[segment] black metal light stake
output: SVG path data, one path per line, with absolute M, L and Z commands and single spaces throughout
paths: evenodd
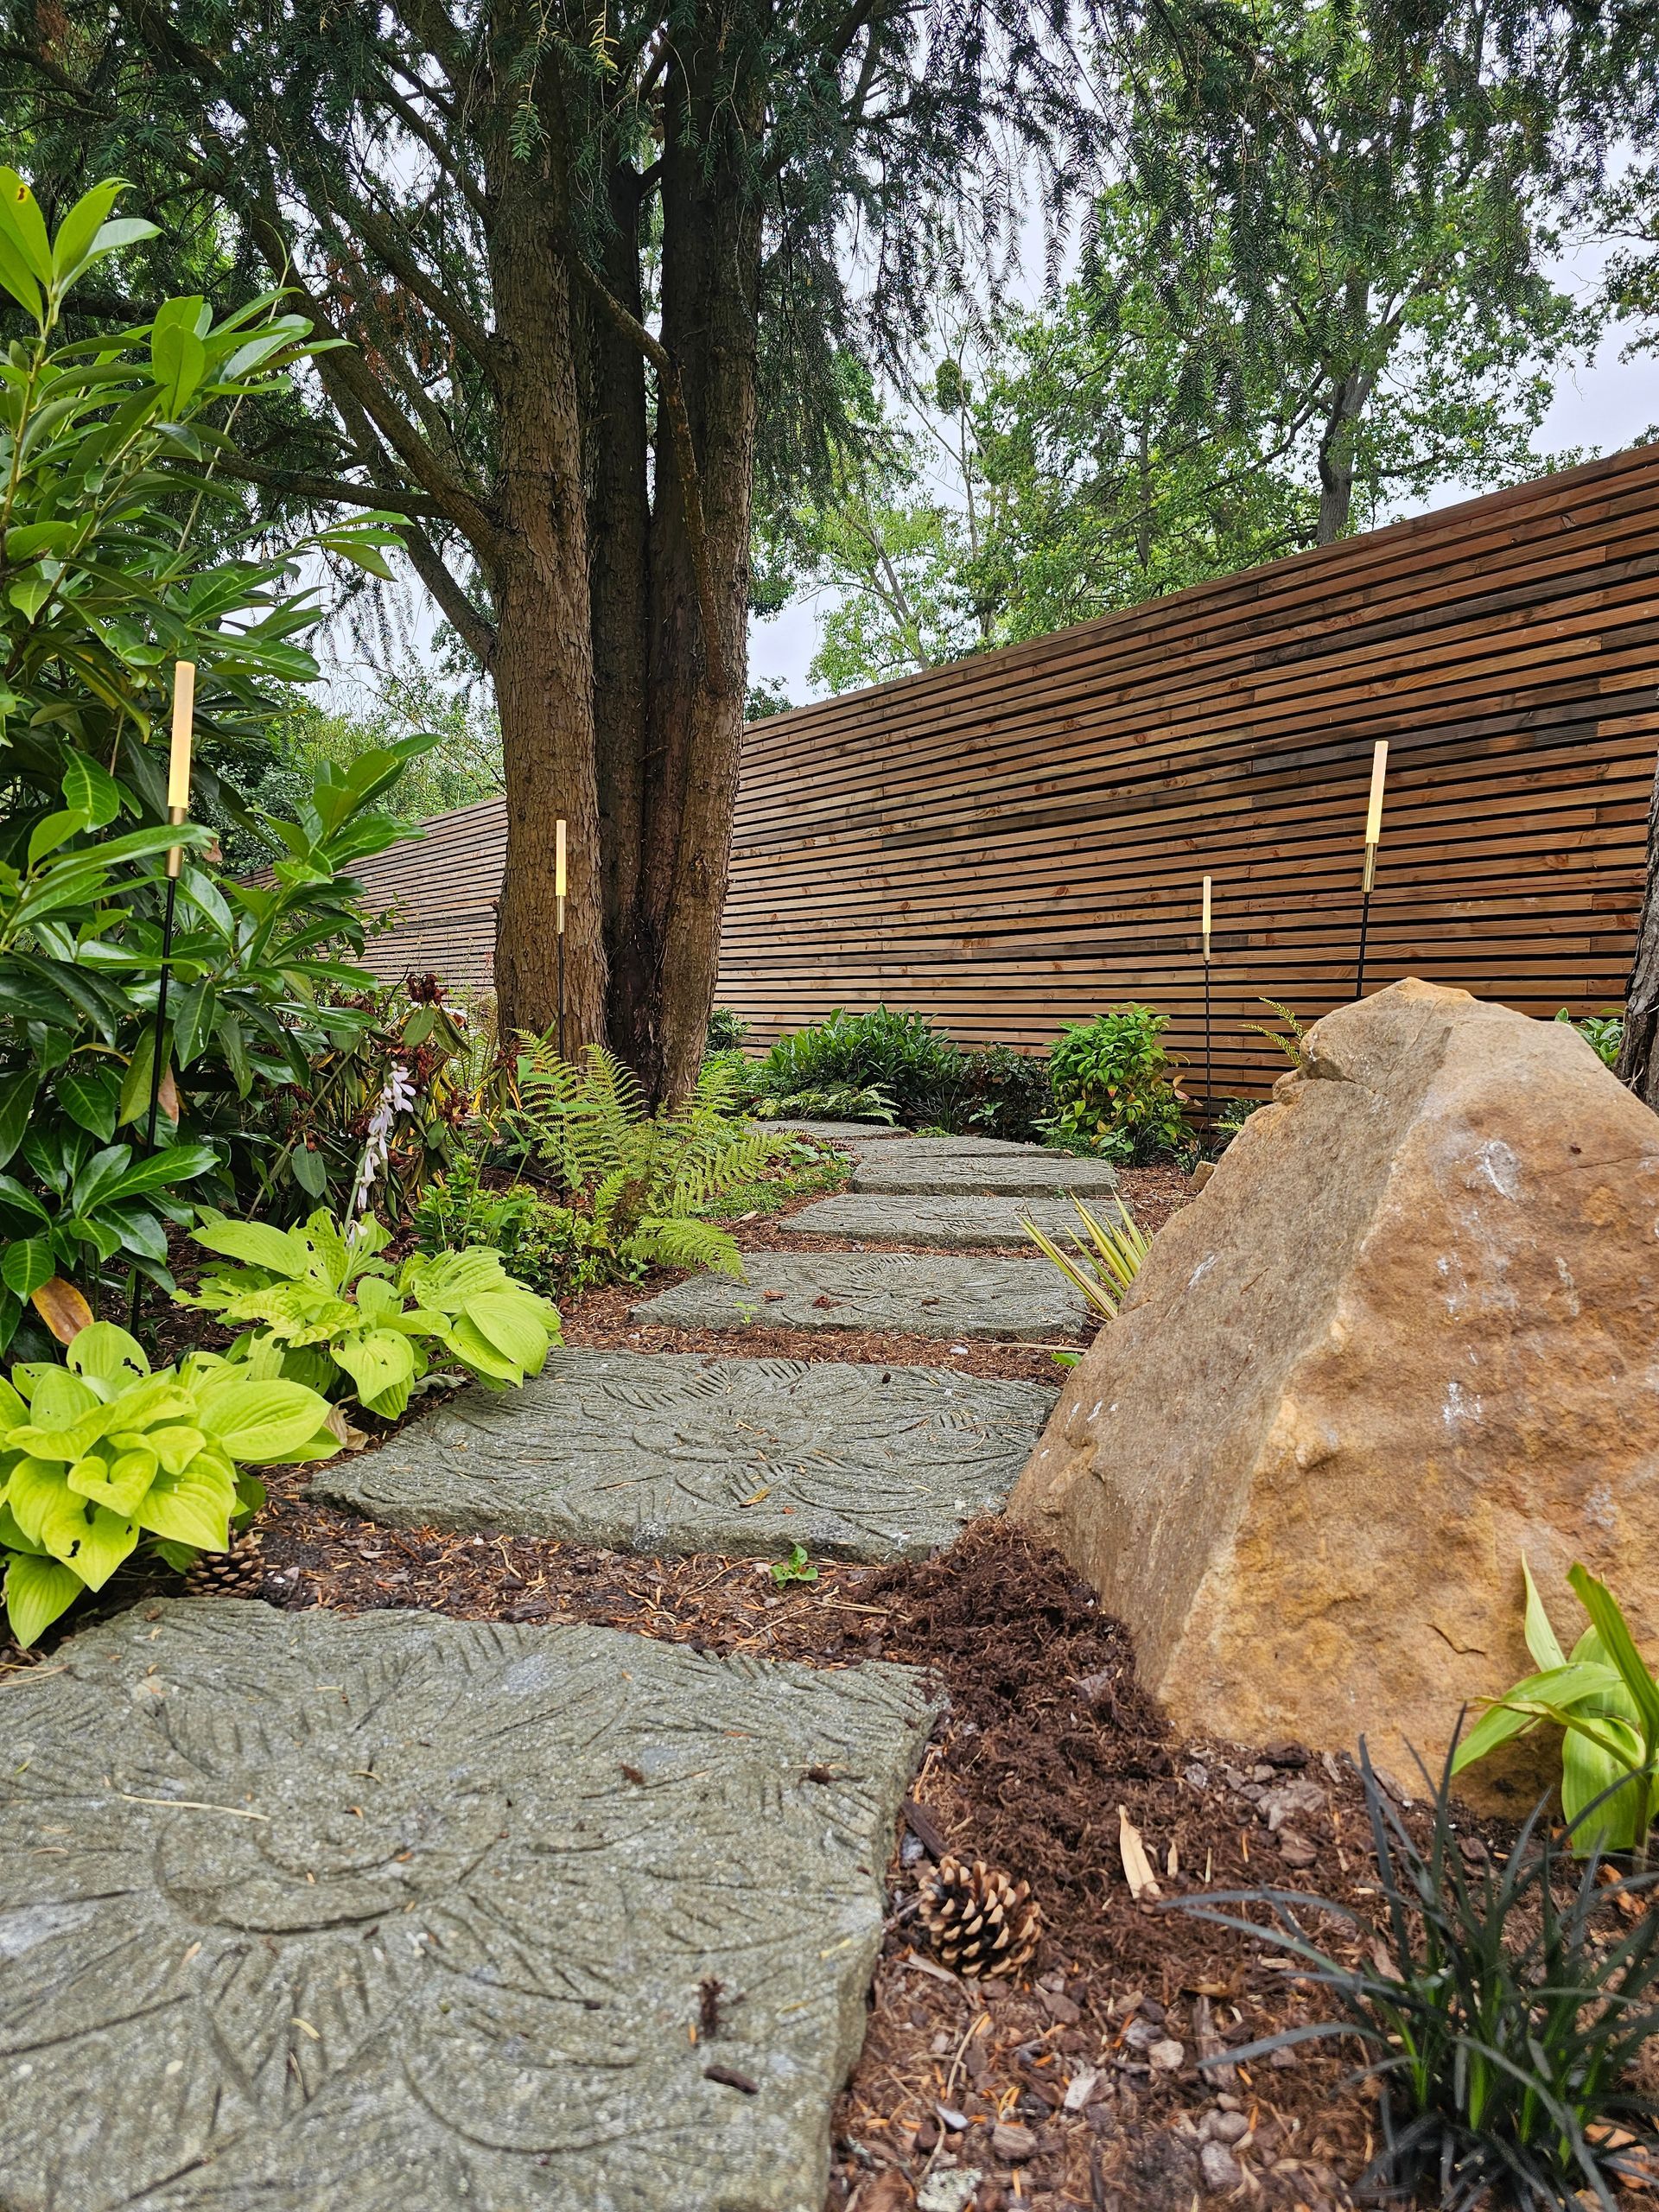
M 146 1148 L 153 1153 L 156 1147 L 163 1065 L 163 1050 L 178 880 L 182 863 L 183 846 L 176 845 L 168 849 L 161 962 L 152 1044 L 150 1091 L 146 1126 Z M 174 828 L 181 827 L 187 819 L 189 802 L 195 664 L 181 660 L 176 664 L 168 793 L 168 822 Z M 141 1277 L 135 1265 L 130 1293 L 130 1326 L 136 1334 L 138 1319 Z
M 1386 739 L 1376 741 L 1365 835 L 1361 920 L 1357 964 L 1356 999 L 1363 997 L 1369 928 L 1369 918 L 1379 842 L 1389 746 Z
M 1204 969 L 1205 1018 L 1205 1110 L 1213 1121 L 1211 990 L 1211 877 L 1205 875 L 1202 885 L 1202 931 Z
M 565 909 L 567 872 L 567 832 L 565 817 L 558 817 L 556 822 L 556 918 L 557 976 L 556 989 L 558 1056 L 562 1061 L 565 1057 Z

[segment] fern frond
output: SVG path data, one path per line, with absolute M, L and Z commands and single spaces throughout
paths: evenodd
M 741 1280 L 744 1276 L 743 1263 L 733 1236 L 709 1222 L 691 1218 L 648 1217 L 641 1220 L 619 1249 L 625 1258 L 678 1268 L 699 1268 Z

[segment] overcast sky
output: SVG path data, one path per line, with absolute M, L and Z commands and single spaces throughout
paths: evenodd
M 1648 428 L 1659 423 L 1659 361 L 1647 355 L 1625 363 L 1618 358 L 1630 332 L 1611 330 L 1593 363 L 1561 379 L 1536 440 L 1541 452 L 1556 452 L 1578 448 L 1609 454 L 1631 443 Z M 818 695 L 808 681 L 807 669 L 817 651 L 822 603 L 796 601 L 773 619 L 752 621 L 750 627 L 750 681 L 782 682 L 795 704 Z M 1599 256 L 1586 250 L 1557 268 L 1556 278 L 1570 289 L 1587 290 L 1596 274 Z M 1447 484 L 1408 512 L 1426 512 L 1471 496 L 1466 487 Z

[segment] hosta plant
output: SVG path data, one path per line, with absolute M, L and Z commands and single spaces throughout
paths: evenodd
M 238 1466 L 321 1459 L 340 1448 L 324 1399 L 315 1390 L 292 1380 L 258 1379 L 213 1354 L 194 1353 L 178 1366 L 153 1372 L 137 1341 L 110 1323 L 96 1323 L 80 1331 L 67 1349 L 67 1364 L 19 1363 L 0 1387 L 0 1555 L 6 1556 L 5 1600 L 10 1632 L 26 1648 L 86 1590 L 98 1590 L 142 1544 L 176 1568 L 188 1567 L 199 1552 L 226 1549 L 232 1522 L 248 1517 L 264 1499 L 263 1486 Z
M 1659 1685 L 1638 1651 L 1621 1610 L 1606 1586 L 1575 1564 L 1567 1577 L 1591 1623 L 1567 1656 L 1560 1646 L 1524 1560 L 1524 1637 L 1538 1669 L 1491 1706 L 1459 1747 L 1454 1771 L 1459 1772 L 1511 1738 L 1548 1723 L 1564 1729 L 1561 1799 L 1575 1852 L 1633 1851 L 1645 1861 L 1649 1834 L 1659 1812 Z
M 243 1331 L 228 1356 L 264 1370 L 276 1354 L 282 1374 L 389 1419 L 401 1414 L 435 1357 L 492 1387 L 517 1386 L 540 1370 L 560 1332 L 557 1309 L 505 1273 L 499 1253 L 481 1248 L 411 1257 L 397 1266 L 382 1256 L 390 1236 L 378 1219 L 366 1216 L 345 1229 L 321 1209 L 301 1228 L 285 1230 L 261 1223 L 220 1220 L 195 1231 L 196 1243 L 237 1264 L 207 1272 L 195 1292 L 179 1300 Z

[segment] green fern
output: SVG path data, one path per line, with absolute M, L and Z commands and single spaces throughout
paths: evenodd
M 702 1266 L 741 1277 L 741 1264 L 730 1236 L 695 1217 L 723 1192 L 753 1180 L 772 1161 L 785 1140 L 780 1134 L 757 1128 L 736 1115 L 734 1071 L 718 1064 L 703 1067 L 693 1092 L 677 1105 L 649 1114 L 632 1072 L 601 1046 L 588 1046 L 579 1065 L 563 1060 L 546 1038 L 521 1036 L 512 1104 L 502 1119 L 525 1165 L 533 1157 L 570 1202 L 585 1211 L 591 1241 L 614 1254 L 620 1265 Z

